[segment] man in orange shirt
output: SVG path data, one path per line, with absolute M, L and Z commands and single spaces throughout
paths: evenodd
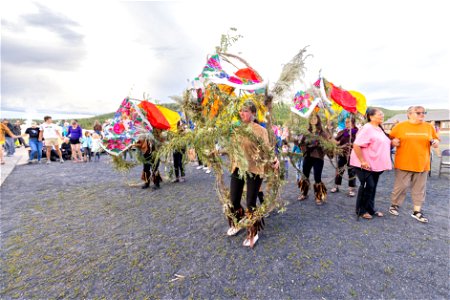
M 426 223 L 428 220 L 421 211 L 422 206 L 425 200 L 425 193 L 428 174 L 430 167 L 430 145 L 434 148 L 438 148 L 439 144 L 439 139 L 434 127 L 430 124 L 424 121 L 426 112 L 423 106 L 412 106 L 407 109 L 408 120 L 400 123 L 395 126 L 390 133 L 393 145 L 397 147 L 395 158 L 395 178 L 394 187 L 391 196 L 391 204 L 389 211 L 392 215 L 399 216 L 398 210 L 404 201 L 406 196 L 407 189 L 411 186 L 411 196 L 414 208 L 411 216 L 421 222 Z

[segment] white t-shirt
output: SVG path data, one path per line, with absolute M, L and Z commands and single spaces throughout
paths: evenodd
M 57 125 L 52 123 L 49 124 L 44 122 L 44 123 L 40 125 L 40 130 L 43 131 L 43 138 L 46 139 L 57 138 L 60 136 L 56 133 L 58 132 L 56 131 L 61 132 L 61 130 L 60 126 Z

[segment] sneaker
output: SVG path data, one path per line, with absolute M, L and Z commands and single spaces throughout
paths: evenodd
M 248 238 L 244 240 L 243 245 L 243 246 L 248 247 L 252 246 L 251 245 L 251 243 L 250 238 L 249 240 Z M 256 234 L 253 238 L 253 246 L 255 245 L 258 239 L 259 239 L 258 234 Z
M 182 176 L 179 180 L 180 183 L 185 182 L 185 178 L 183 177 Z
M 177 178 L 173 180 L 172 183 L 176 183 L 180 182 L 179 178 Z
M 41 164 L 41 161 L 39 160 L 36 162 L 39 164 Z
M 420 222 L 424 223 L 428 223 L 428 219 L 424 216 L 424 214 L 419 211 L 414 211 L 413 214 L 411 214 L 412 217 L 416 219 Z
M 204 166 L 200 165 L 195 168 L 198 170 L 199 170 L 203 168 L 203 167 Z
M 207 174 L 211 173 L 211 170 L 208 168 L 205 173 Z
M 49 160 L 47 160 L 46 164 L 50 164 L 52 162 Z
M 236 227 L 232 226 L 234 227 L 230 227 L 227 231 L 227 235 L 230 236 L 235 236 L 236 234 L 240 232 L 241 228 Z
M 61 157 L 60 162 L 60 163 L 64 163 L 64 161 Z
M 32 159 L 28 159 L 27 163 L 30 164 L 32 164 L 33 160 Z
M 208 168 L 209 167 L 205 166 L 204 165 L 203 170 L 207 170 Z

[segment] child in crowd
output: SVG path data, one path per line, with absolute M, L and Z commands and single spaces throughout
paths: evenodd
M 92 136 L 92 148 L 91 146 L 92 155 L 94 158 L 94 162 L 100 160 L 100 150 L 101 150 L 100 146 L 101 142 L 100 135 L 96 133 L 95 132 Z
M 296 176 L 296 180 L 298 183 L 301 178 L 301 171 L 303 167 L 303 158 L 301 150 L 299 144 L 299 139 L 295 139 L 294 141 L 294 145 L 292 151 L 296 155 L 295 160 L 296 158 L 296 162 L 295 164 L 297 169 Z
M 61 148 L 62 156 L 64 160 L 70 160 L 72 155 L 71 145 L 68 137 L 64 137 L 63 142 L 60 148 Z
M 89 131 L 85 131 L 84 136 L 82 139 L 82 146 L 84 150 L 84 161 L 87 162 L 89 158 L 89 163 L 91 160 L 91 155 L 92 139 L 91 135 Z

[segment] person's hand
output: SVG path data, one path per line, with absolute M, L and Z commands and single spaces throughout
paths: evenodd
M 431 140 L 431 146 L 434 148 L 438 148 L 439 146 L 439 140 L 435 139 Z
M 361 164 L 361 168 L 366 170 L 370 170 L 370 166 L 368 162 L 364 161 L 362 161 Z
M 275 158 L 274 163 L 273 161 L 272 165 L 275 170 L 278 170 L 280 165 L 278 158 Z
M 392 146 L 396 147 L 400 146 L 400 140 L 397 138 L 393 138 L 391 142 Z

